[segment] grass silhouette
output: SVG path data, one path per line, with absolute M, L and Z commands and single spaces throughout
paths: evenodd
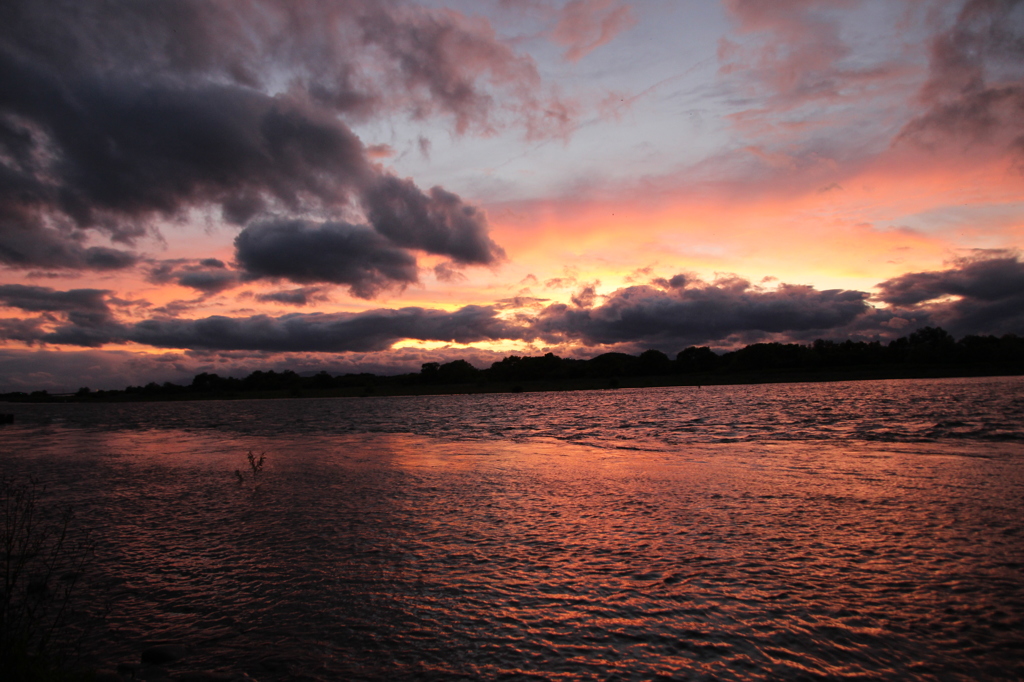
M 250 450 L 247 455 L 247 459 L 251 472 L 251 481 L 256 489 L 260 486 L 259 480 L 266 460 L 265 453 L 261 453 L 258 457 Z M 244 485 L 247 481 L 246 476 L 237 468 L 234 473 L 240 485 Z
M 74 680 L 82 677 L 71 670 L 70 665 L 77 638 L 68 627 L 69 607 L 80 580 L 93 554 L 93 544 L 86 533 L 78 532 L 74 525 L 75 516 L 70 508 L 44 504 L 42 498 L 45 488 L 32 478 L 25 484 L 3 475 L 0 479 L 0 667 L 11 680 Z

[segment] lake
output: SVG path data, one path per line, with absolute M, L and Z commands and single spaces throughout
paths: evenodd
M 578 680 L 1023 679 L 1024 671 L 1024 378 L 1008 377 L 419 397 L 64 405 L 4 404 L 16 423 L 0 428 L 0 466 L 6 476 L 39 478 L 49 501 L 73 504 L 78 528 L 90 530 L 97 552 L 78 594 L 77 612 L 106 617 L 90 630 L 87 657 L 102 669 L 133 660 L 153 642 L 178 642 L 188 654 L 166 667 L 171 676 L 202 670 L 253 680 L 524 679 Z M 245 457 L 266 452 L 266 467 L 254 481 Z

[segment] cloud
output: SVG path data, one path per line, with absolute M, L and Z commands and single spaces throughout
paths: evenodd
M 0 305 L 35 313 L 44 313 L 43 317 L 32 320 L 2 320 L 10 325 L 2 337 L 32 343 L 36 338 L 43 323 L 60 320 L 77 329 L 94 330 L 109 325 L 114 318 L 106 300 L 111 292 L 97 289 L 78 289 L 66 291 L 59 291 L 46 287 L 11 284 L 0 286 Z
M 812 331 L 825 334 L 849 324 L 868 311 L 866 292 L 831 290 L 819 291 L 810 286 L 784 285 L 773 291 L 760 291 L 741 278 L 728 278 L 709 285 L 694 284 L 666 290 L 648 286 L 632 286 L 618 290 L 607 296 L 601 305 L 593 308 L 573 307 L 562 304 L 550 305 L 540 316 L 534 327 L 547 341 L 576 340 L 588 345 L 631 343 L 653 347 L 663 346 L 671 348 L 712 343 L 743 332 L 758 335 Z
M 632 14 L 629 4 L 615 0 L 571 0 L 560 10 L 558 22 L 552 31 L 551 36 L 555 42 L 567 47 L 564 57 L 569 61 L 576 62 L 594 50 L 613 40 L 618 34 L 634 25 L 636 21 Z
M 462 343 L 512 338 L 520 335 L 507 324 L 495 317 L 494 309 L 477 306 L 468 306 L 454 312 L 416 308 L 371 311 L 355 314 L 325 314 L 291 315 L 275 318 L 265 316 L 237 319 L 214 317 L 203 320 L 147 321 L 134 326 L 130 334 L 132 340 L 154 346 L 221 349 L 255 349 L 271 351 L 318 351 L 329 352 L 382 350 L 403 339 L 429 340 Z
M 879 298 L 892 306 L 905 307 L 914 313 L 927 315 L 934 323 L 942 326 L 955 335 L 1020 333 L 1024 332 L 1024 264 L 1017 255 L 1001 254 L 994 257 L 983 252 L 976 257 L 957 260 L 954 267 L 941 271 L 908 273 L 878 284 Z
M 455 282 L 466 281 L 467 277 L 460 271 L 455 264 L 448 262 L 443 262 L 436 265 L 433 269 L 435 277 L 438 281 L 445 282 Z
M 504 259 L 506 253 L 489 238 L 486 216 L 481 210 L 466 204 L 456 195 L 436 186 L 425 195 L 410 179 L 400 179 L 393 176 L 382 176 L 363 193 L 362 198 L 369 221 L 377 231 L 399 246 L 451 257 L 458 264 L 492 264 Z
M 109 291 L 87 289 L 65 291 L 11 284 L 0 287 L 0 304 L 40 315 L 26 319 L 0 319 L 0 338 L 23 343 L 91 347 L 114 343 L 129 343 L 196 352 L 309 353 L 381 352 L 406 339 L 462 344 L 490 341 L 538 341 L 561 345 L 585 356 L 587 348 L 612 347 L 632 353 L 652 347 L 674 352 L 690 345 L 734 346 L 764 341 L 809 342 L 819 338 L 867 340 L 892 339 L 920 326 L 942 326 L 955 335 L 1019 333 L 1024 329 L 1024 264 L 1015 253 L 979 252 L 944 271 L 910 273 L 878 284 L 878 299 L 889 307 L 871 307 L 869 293 L 850 290 L 818 290 L 811 286 L 782 284 L 772 289 L 758 288 L 742 277 L 726 274 L 707 284 L 690 275 L 656 279 L 654 285 L 628 286 L 599 297 L 592 286 L 584 286 L 571 305 L 525 296 L 500 301 L 491 306 L 467 306 L 453 312 L 415 307 L 373 310 L 357 313 L 295 313 L 279 316 L 177 318 L 167 314 L 138 321 L 119 320 L 111 313 Z M 260 299 L 299 305 L 320 293 L 316 287 L 260 295 Z
M 727 118 L 746 145 L 742 148 L 770 168 L 772 175 L 788 177 L 798 170 L 811 170 L 818 187 L 844 179 L 833 172 L 835 162 L 844 166 L 889 148 L 895 131 L 907 120 L 907 93 L 920 84 L 923 49 L 917 48 L 927 40 L 924 4 L 910 0 L 876 3 L 853 0 L 784 0 L 772 3 L 755 0 L 724 0 L 723 4 L 736 30 L 718 41 L 718 58 L 722 92 L 737 108 Z
M 571 128 L 572 106 L 545 92 L 533 61 L 501 40 L 487 21 L 399 2 L 360 0 L 302 3 L 268 0 L 132 2 L 39 3 L 15 0 L 0 7 L 0 238 L 0 263 L 17 268 L 119 269 L 137 264 L 133 253 L 85 243 L 96 236 L 129 245 L 173 219 L 216 208 L 226 221 L 245 226 L 272 217 L 335 220 L 361 205 L 378 217 L 372 224 L 398 246 L 448 255 L 461 264 L 490 264 L 502 258 L 501 249 L 489 239 L 484 214 L 441 187 L 424 194 L 410 181 L 391 178 L 372 160 L 387 152 L 386 145 L 364 146 L 349 123 L 399 113 L 452 116 L 457 132 L 492 132 L 509 125 L 522 126 L 530 138 L 564 133 Z M 186 277 L 196 289 L 211 290 L 219 286 L 210 273 Z
M 299 97 L 271 96 L 237 85 L 155 78 L 140 80 L 128 77 L 78 80 L 0 49 L 0 76 L 7 85 L 4 106 L 9 121 L 18 122 L 31 151 L 6 168 L 24 189 L 16 194 L 12 186 L 0 196 L 5 213 L 17 208 L 38 218 L 68 221 L 79 228 L 96 228 L 124 241 L 140 236 L 139 221 L 158 215 L 173 216 L 189 206 L 219 204 L 231 218 L 242 218 L 240 198 L 250 197 L 250 207 L 258 207 L 257 197 L 276 200 L 295 209 L 310 201 L 329 206 L 346 200 L 346 189 L 371 174 L 361 142 L 344 124 L 311 107 Z
M 491 307 L 468 306 L 453 312 L 412 307 L 394 310 L 376 310 L 359 313 L 297 313 L 276 317 L 261 315 L 239 318 L 216 316 L 199 319 L 150 319 L 131 324 L 111 323 L 102 328 L 85 328 L 71 323 L 48 332 L 38 330 L 34 338 L 36 342 L 96 347 L 104 343 L 133 342 L 159 348 L 175 348 L 209 350 L 241 350 L 275 352 L 332 352 L 385 350 L 399 340 L 410 339 L 465 343 L 492 340 L 522 338 L 523 331 L 498 318 Z
M 27 343 L 96 347 L 111 343 L 136 343 L 161 348 L 180 348 L 196 350 L 282 352 L 383 351 L 399 340 L 412 339 L 466 344 L 486 340 L 522 339 L 529 335 L 529 331 L 497 317 L 497 308 L 488 306 L 467 306 L 452 312 L 425 308 L 380 309 L 357 313 L 295 313 L 278 317 L 263 315 L 235 318 L 218 316 L 196 319 L 181 319 L 166 315 L 134 322 L 114 318 L 108 304 L 110 291 L 90 289 L 57 291 L 50 288 L 20 285 L 1 285 L 0 305 L 41 315 L 30 319 L 0 318 L 0 338 Z M 263 295 L 262 299 L 298 304 L 320 294 L 316 287 Z
M 0 177 L 0 263 L 10 267 L 21 268 L 73 269 L 80 270 L 109 271 L 127 268 L 135 265 L 139 260 L 138 256 L 130 252 L 102 246 L 85 247 L 81 243 L 82 235 L 46 227 L 34 216 L 27 214 L 17 206 L 4 206 L 6 190 Z
M 1004 257 L 957 260 L 955 268 L 939 271 L 908 273 L 881 283 L 877 285 L 880 290 L 879 298 L 887 303 L 901 306 L 918 304 L 951 295 L 971 298 L 983 301 L 996 301 L 1024 292 L 1024 265 L 1016 256 L 1008 255 Z
M 161 261 L 150 269 L 148 275 L 149 281 L 159 284 L 174 282 L 180 286 L 192 288 L 205 294 L 210 295 L 239 286 L 242 282 L 239 273 L 229 269 L 221 260 L 209 258 L 196 261 L 179 259 Z
M 843 7 L 842 0 L 813 1 L 805 0 L 766 3 L 756 0 L 726 0 L 724 4 L 747 38 L 742 43 L 724 39 L 719 45 L 719 56 L 724 74 L 741 73 L 756 82 L 769 86 L 774 95 L 784 102 L 794 103 L 807 99 L 829 98 L 838 96 L 843 86 L 847 86 L 862 74 L 844 66 L 843 61 L 850 53 L 850 48 L 842 38 L 838 18 L 829 14 L 829 10 Z
M 78 289 L 66 291 L 59 291 L 46 287 L 9 284 L 0 286 L 0 305 L 19 309 L 30 312 L 66 312 L 85 311 L 97 313 L 109 314 L 109 308 L 106 301 L 109 291 L 96 289 Z
M 577 284 L 577 279 L 573 276 L 551 278 L 545 281 L 543 285 L 545 289 L 562 289 L 575 287 Z M 531 274 L 529 277 L 533 277 Z
M 258 222 L 246 228 L 235 238 L 236 258 L 248 277 L 284 278 L 297 283 L 331 283 L 348 285 L 352 295 L 369 299 L 384 289 L 404 286 L 417 281 L 416 259 L 411 253 L 394 245 L 382 235 L 366 227 L 339 222 L 318 223 L 300 220 Z
M 278 291 L 265 294 L 256 294 L 255 299 L 262 302 L 271 302 L 288 305 L 303 306 L 316 301 L 323 301 L 327 300 L 326 294 L 318 287 L 304 287 L 295 289 Z
M 595 285 L 588 285 L 583 287 L 575 294 L 571 298 L 572 303 L 576 306 L 582 308 L 589 308 L 593 305 L 597 297 Z
M 1024 4 L 1007 0 L 969 0 L 962 8 L 953 27 L 935 37 L 931 42 L 930 77 L 921 92 L 921 98 L 929 109 L 904 127 L 900 138 L 931 142 L 938 137 L 969 143 L 985 142 L 1000 144 L 1008 143 L 1019 153 L 1024 153 Z
M 393 64 L 393 78 L 402 84 L 404 98 L 412 97 L 413 115 L 420 118 L 440 113 L 452 116 L 457 134 L 472 131 L 492 133 L 504 124 L 494 116 L 499 102 L 511 120 L 524 127 L 529 139 L 556 136 L 564 137 L 571 131 L 576 115 L 575 106 L 550 92 L 544 92 L 536 65 L 529 57 L 519 54 L 499 39 L 490 24 L 477 17 L 469 17 L 447 9 L 431 11 L 416 7 L 390 7 L 382 3 L 377 11 L 368 12 L 359 18 L 364 43 L 379 49 Z

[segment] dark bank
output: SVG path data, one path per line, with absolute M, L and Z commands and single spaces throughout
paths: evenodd
M 45 391 L 0 394 L 0 399 L 13 402 L 79 402 L 326 397 L 339 397 L 522 392 L 742 384 L 1024 375 L 1024 339 L 1012 333 L 1001 337 L 968 335 L 958 341 L 942 328 L 926 327 L 884 345 L 879 342 L 817 340 L 810 344 L 759 343 L 719 355 L 708 347 L 688 347 L 672 358 L 660 350 L 650 349 L 636 356 L 623 353 L 606 353 L 587 360 L 560 357 L 551 353 L 533 357 L 509 356 L 481 370 L 464 360 L 424 363 L 420 372 L 396 375 L 348 374 L 333 376 L 325 371 L 306 377 L 292 371 L 256 370 L 244 378 L 224 377 L 205 372 L 195 376 L 189 386 L 165 382 L 95 392 L 84 386 L 72 394 L 51 394 Z

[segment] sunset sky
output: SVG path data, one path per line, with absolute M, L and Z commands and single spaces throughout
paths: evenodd
M 511 353 L 584 357 L 657 348 L 672 356 L 690 344 L 726 349 L 761 341 L 808 342 L 818 338 L 888 341 L 928 324 L 955 335 L 1024 333 L 1024 2 L 1007 0 L 480 0 L 421 2 L 378 0 L 7 1 L 0 9 L 0 391 L 120 388 L 155 381 L 189 382 L 199 371 L 239 376 L 258 370 L 398 373 L 463 357 L 481 368 Z

